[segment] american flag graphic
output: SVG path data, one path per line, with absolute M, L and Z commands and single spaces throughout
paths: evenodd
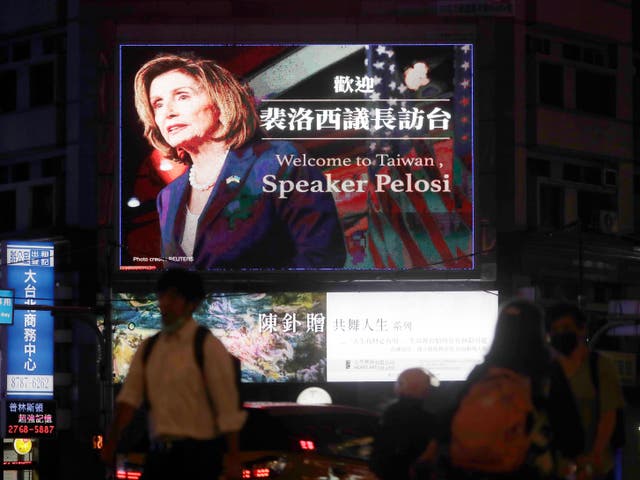
M 401 157 L 433 157 L 437 166 L 429 167 L 412 165 L 390 166 L 372 165 L 369 169 L 370 187 L 376 183 L 370 180 L 381 174 L 390 175 L 394 179 L 406 179 L 408 174 L 414 179 L 434 180 L 448 174 L 451 181 L 451 192 L 381 191 L 370 188 L 368 194 L 368 225 L 367 236 L 370 267 L 396 269 L 428 268 L 437 269 L 473 269 L 473 233 L 472 149 L 472 45 L 452 45 L 454 66 L 453 89 L 430 82 L 413 89 L 408 88 L 405 80 L 410 72 L 399 72 L 393 47 L 381 45 L 366 46 L 366 71 L 374 80 L 375 89 L 370 98 L 376 106 L 386 105 L 410 108 L 418 106 L 428 112 L 437 106 L 451 113 L 451 126 L 442 139 L 412 137 L 397 130 L 387 130 L 384 135 L 390 139 L 372 139 L 368 147 L 372 155 L 378 152 Z M 429 70 L 437 67 L 441 59 L 435 57 L 415 63 L 424 63 Z

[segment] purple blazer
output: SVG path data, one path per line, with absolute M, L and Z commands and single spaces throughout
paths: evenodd
M 222 170 L 198 221 L 192 265 L 201 270 L 220 269 L 253 269 L 342 268 L 346 257 L 343 235 L 332 193 L 321 192 L 305 193 L 294 191 L 279 199 L 279 192 L 267 193 L 263 191 L 265 175 L 275 175 L 274 183 L 280 180 L 319 180 L 326 184 L 326 180 L 321 170 L 316 168 L 281 165 L 276 156 L 299 155 L 294 146 L 288 142 L 256 142 L 229 152 Z M 187 204 L 191 189 L 186 172 L 161 190 L 157 198 L 162 244 L 162 256 L 169 266 L 185 254 L 180 245 L 184 229 Z M 185 266 L 181 261 L 176 263 Z

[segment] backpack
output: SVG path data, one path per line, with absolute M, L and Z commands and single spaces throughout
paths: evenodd
M 118 444 L 118 451 L 127 452 L 137 452 L 149 450 L 149 438 L 148 431 L 147 416 L 151 409 L 148 397 L 147 386 L 146 371 L 144 375 L 142 408 L 136 411 L 133 419 L 125 429 Z M 199 325 L 194 340 L 194 351 L 196 362 L 203 376 L 204 376 L 204 344 L 206 337 L 211 332 L 205 327 Z M 145 369 L 153 349 L 159 337 L 160 331 L 147 340 L 140 348 L 144 348 L 142 355 L 142 364 Z
M 207 335 L 211 333 L 209 329 L 199 324 L 194 338 L 194 352 L 196 363 L 200 371 L 204 373 L 204 342 Z M 146 367 L 149 358 L 155 344 L 159 338 L 161 332 L 158 332 L 149 338 L 144 348 L 142 360 L 144 366 Z
M 196 331 L 193 348 L 196 363 L 199 369 L 204 382 L 204 361 L 204 344 L 207 336 L 211 335 L 211 331 L 203 325 L 199 324 Z M 144 347 L 142 361 L 143 367 L 146 367 L 148 360 L 161 332 L 158 332 L 149 338 Z M 231 355 L 235 376 L 235 381 L 240 403 L 242 406 L 242 399 L 240 398 L 241 386 L 241 361 L 236 357 Z M 143 397 L 143 403 L 147 410 L 150 410 L 150 405 L 148 399 L 146 381 L 146 374 L 145 377 Z M 209 404 L 213 407 L 213 403 L 209 391 L 205 388 Z
M 553 448 L 565 458 L 575 458 L 585 451 L 585 433 L 573 392 L 561 365 L 556 359 L 550 366 L 550 383 L 548 399 L 546 407 L 553 435 Z
M 477 381 L 473 382 L 461 401 L 452 419 L 449 453 L 452 466 L 466 470 L 493 473 L 505 473 L 517 471 L 525 462 L 532 443 L 531 426 L 534 409 L 531 398 L 531 387 L 529 379 L 509 369 L 490 367 Z
M 554 432 L 554 448 L 564 456 L 568 458 L 576 458 L 586 450 L 585 439 L 585 434 L 573 393 L 568 380 L 558 361 L 552 363 L 548 409 L 549 419 Z M 596 419 L 600 419 L 601 397 L 599 366 L 599 353 L 591 352 L 588 359 L 589 363 L 590 377 L 596 396 L 594 415 Z M 615 450 L 623 447 L 625 443 L 625 434 L 624 411 L 620 407 L 616 412 L 616 420 L 610 442 L 611 448 Z
M 591 379 L 596 395 L 596 418 L 600 419 L 601 401 L 599 375 L 598 360 L 600 355 L 596 352 L 591 352 L 589 358 Z M 610 440 L 611 448 L 615 450 L 621 448 L 625 445 L 625 434 L 624 411 L 621 407 L 616 410 L 616 419 L 613 433 Z

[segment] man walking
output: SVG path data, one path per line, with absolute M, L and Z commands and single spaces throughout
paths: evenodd
M 217 479 L 223 469 L 224 439 L 227 446 L 226 479 L 241 478 L 241 469 L 238 457 L 238 432 L 244 424 L 246 413 L 240 410 L 232 358 L 219 340 L 206 331 L 200 347 L 196 345 L 199 327 L 192 315 L 205 296 L 202 280 L 198 274 L 186 270 L 170 269 L 163 273 L 156 284 L 163 329 L 157 336 L 147 339 L 141 344 L 133 358 L 130 369 L 122 389 L 116 399 L 116 407 L 111 431 L 102 453 L 103 462 L 113 463 L 118 440 L 123 430 L 131 421 L 137 408 L 144 403 L 148 406 L 150 437 L 150 448 L 145 466 L 143 480 L 149 480 L 172 478 Z M 198 348 L 202 357 L 202 366 L 197 358 Z

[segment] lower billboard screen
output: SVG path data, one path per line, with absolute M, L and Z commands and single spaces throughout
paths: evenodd
M 425 367 L 441 381 L 464 380 L 475 364 L 481 361 L 492 340 L 498 308 L 497 292 L 477 291 L 435 292 L 354 292 L 241 294 L 209 295 L 195 316 L 196 320 L 210 328 L 232 354 L 242 361 L 242 381 L 247 383 L 272 382 L 295 382 L 306 383 L 331 382 L 393 381 L 402 370 L 412 367 Z M 160 329 L 160 315 L 154 294 L 144 296 L 122 293 L 114 300 L 113 319 L 115 325 L 113 341 L 114 374 L 117 382 L 124 381 L 134 352 L 142 340 Z

